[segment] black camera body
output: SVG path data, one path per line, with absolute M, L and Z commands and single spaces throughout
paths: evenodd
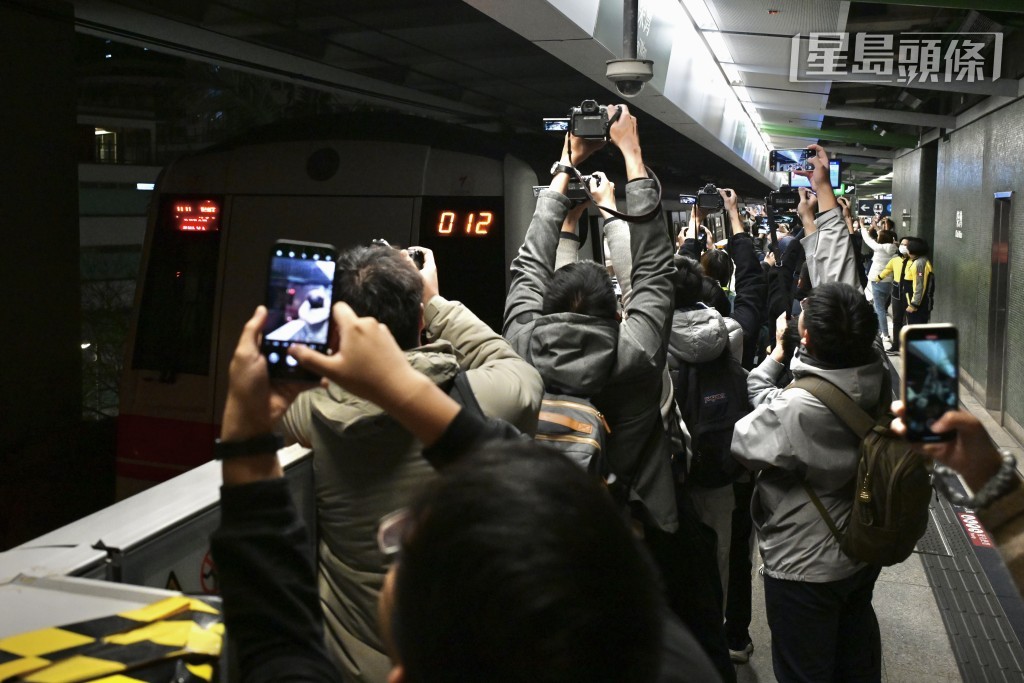
M 608 107 L 598 104 L 596 100 L 583 100 L 579 106 L 572 107 L 570 111 L 570 124 L 569 128 L 572 135 L 581 138 L 593 140 L 607 140 L 610 126 L 619 116 L 618 108 L 613 115 L 609 116 Z
M 698 190 L 697 197 L 697 207 L 703 210 L 720 210 L 724 208 L 724 199 L 719 192 L 717 187 L 713 183 L 709 183 Z
M 782 185 L 778 190 L 770 192 L 766 198 L 766 205 L 776 212 L 788 212 L 795 211 L 800 201 L 800 196 L 797 190 L 788 185 Z
M 423 251 L 414 247 L 409 247 L 406 251 L 419 270 L 422 270 L 425 262 L 425 257 Z

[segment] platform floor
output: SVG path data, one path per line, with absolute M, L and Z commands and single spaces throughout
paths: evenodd
M 888 683 L 945 683 L 1003 681 L 1024 681 L 1020 639 L 1007 624 L 1021 621 L 1024 605 L 1019 595 L 1005 596 L 1005 576 L 998 576 L 1001 566 L 992 571 L 991 562 L 978 563 L 967 543 L 949 537 L 944 544 L 952 558 L 939 558 L 929 552 L 923 541 L 909 559 L 897 566 L 884 569 L 876 585 L 873 603 L 880 625 L 883 654 L 883 682 Z M 754 615 L 750 630 L 755 649 L 748 664 L 736 665 L 739 683 L 772 683 L 776 682 L 771 663 L 771 637 L 764 614 L 763 583 L 755 572 L 753 584 Z M 961 389 L 961 404 L 983 422 L 997 445 L 1012 449 L 1019 461 L 1024 463 L 1024 448 L 994 422 L 975 397 Z M 957 595 L 956 581 L 942 577 L 936 568 L 939 564 L 960 567 L 959 571 L 969 573 L 972 567 L 982 566 L 974 590 L 959 588 L 960 594 L 971 593 L 966 601 L 949 600 L 948 595 Z M 933 509 L 932 533 L 939 526 L 946 537 L 956 534 L 967 535 L 957 526 L 943 525 L 942 520 L 951 516 L 949 504 L 943 501 Z M 977 625 L 976 632 L 1010 634 L 1004 638 L 968 638 L 963 624 Z M 978 597 L 996 606 L 976 613 L 970 605 Z M 898 357 L 890 357 L 896 373 L 901 370 Z M 993 590 L 985 572 L 992 574 L 992 582 L 1001 588 Z M 754 567 L 760 566 L 759 558 L 755 557 Z

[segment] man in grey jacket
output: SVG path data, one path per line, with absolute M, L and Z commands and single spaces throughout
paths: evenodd
M 522 356 L 539 370 L 548 391 L 589 398 L 604 415 L 610 426 L 607 454 L 609 464 L 628 493 L 630 507 L 663 574 L 671 606 L 697 638 L 726 682 L 736 680 L 723 633 L 721 607 L 713 595 L 717 580 L 712 553 L 700 545 L 696 516 L 687 498 L 680 498 L 685 514 L 678 514 L 670 442 L 661 418 L 661 390 L 672 311 L 672 244 L 659 217 L 621 227 L 620 237 L 628 237 L 631 261 L 620 322 L 612 283 L 603 265 L 590 261 L 573 262 L 555 271 L 560 232 L 571 203 L 565 196 L 569 173 L 557 172 L 549 188 L 541 192 L 525 241 L 512 265 L 512 281 L 505 308 L 504 335 Z M 648 177 L 641 155 L 635 120 L 621 104 L 621 114 L 608 133 L 627 163 L 626 213 L 642 216 L 660 203 L 656 183 Z M 567 136 L 561 162 L 579 164 L 603 144 Z M 613 203 L 611 189 L 604 180 L 600 188 L 595 183 L 591 188 L 601 207 Z
M 421 457 L 422 443 L 375 405 L 330 382 L 329 386 L 300 393 L 282 421 L 289 438 L 313 449 L 318 521 L 319 590 L 324 611 L 328 652 L 347 680 L 374 683 L 386 681 L 391 664 L 377 630 L 377 599 L 389 564 L 374 540 L 380 518 L 408 505 L 424 484 L 435 477 L 435 470 Z M 405 352 L 409 364 L 447 392 L 456 374 L 462 370 L 485 415 L 505 419 L 527 433 L 534 431 L 543 388 L 538 372 L 513 351 L 509 344 L 461 303 L 444 299 L 438 292 L 437 272 L 432 253 L 423 248 L 424 266 L 419 272 L 405 252 L 381 246 L 351 248 L 338 256 L 336 294 L 361 316 L 373 316 L 386 325 Z M 425 332 L 429 343 L 420 346 L 420 332 Z
M 752 510 L 763 566 L 766 613 L 772 633 L 773 668 L 779 682 L 878 681 L 881 675 L 881 653 L 878 624 L 871 606 L 872 590 L 880 570 L 845 556 L 805 491 L 804 482 L 811 486 L 839 527 L 844 527 L 850 515 L 860 441 L 824 404 L 803 389 L 782 390 L 774 386 L 784 371 L 781 345 L 748 376 L 748 392 L 754 411 L 736 424 L 732 452 L 749 468 L 758 470 Z M 814 233 L 803 239 L 814 289 L 803 302 L 799 323 L 801 346 L 790 364 L 794 377 L 816 376 L 831 382 L 870 413 L 892 398 L 883 395 L 884 375 L 876 315 L 859 290 L 849 237 L 827 179 L 828 159 L 819 146 L 811 181 L 818 193 L 819 209 Z

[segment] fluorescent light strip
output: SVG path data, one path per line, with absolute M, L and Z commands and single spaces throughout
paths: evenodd
M 717 31 L 704 31 L 704 35 L 716 58 L 721 64 L 729 63 L 733 63 L 733 59 L 724 38 L 723 34 Z
M 704 0 L 682 0 L 682 4 L 696 26 L 702 30 L 709 29 L 714 30 L 718 28 L 716 23 L 707 6 Z

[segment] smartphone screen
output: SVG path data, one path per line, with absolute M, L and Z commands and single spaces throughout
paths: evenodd
M 774 172 L 790 172 L 796 170 L 813 170 L 813 166 L 805 161 L 809 158 L 817 155 L 815 151 L 807 149 L 781 149 L 777 150 L 771 150 L 769 160 L 770 170 Z
M 906 407 L 905 418 L 908 440 L 929 442 L 953 439 L 954 433 L 934 433 L 931 427 L 946 411 L 958 409 L 958 339 L 956 327 L 946 324 L 932 325 L 913 325 L 904 327 L 901 333 L 901 349 L 903 365 L 902 399 Z
M 291 344 L 300 343 L 323 353 L 327 353 L 335 271 L 335 247 L 328 244 L 279 241 L 271 248 L 265 304 L 268 310 L 267 322 L 264 327 L 261 351 L 267 359 L 271 377 L 316 381 L 317 377 L 298 367 L 297 362 L 286 351 Z

